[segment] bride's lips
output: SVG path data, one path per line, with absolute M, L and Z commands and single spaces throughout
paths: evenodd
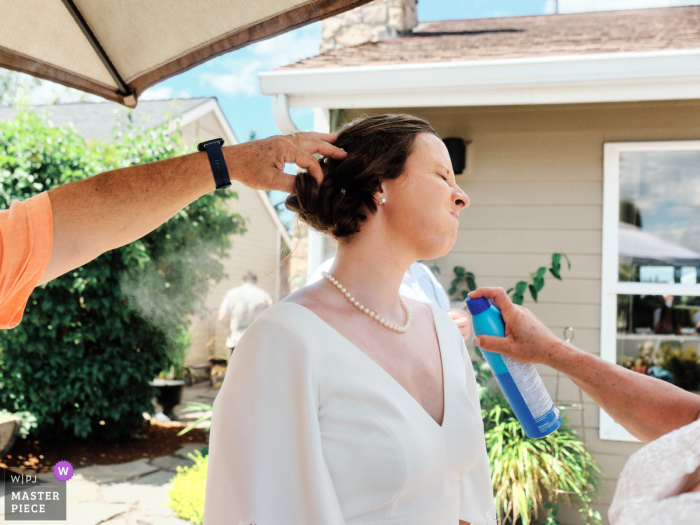
M 455 217 L 458 221 L 459 219 L 458 214 L 453 211 L 450 212 L 453 217 Z

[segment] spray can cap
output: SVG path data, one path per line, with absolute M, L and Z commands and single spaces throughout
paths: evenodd
M 485 298 L 478 298 L 472 299 L 467 297 L 465 302 L 471 314 L 472 315 L 476 315 L 481 313 L 489 309 L 491 305 L 490 301 Z

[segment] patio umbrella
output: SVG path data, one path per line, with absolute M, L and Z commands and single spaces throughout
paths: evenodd
M 134 108 L 139 95 L 148 87 L 222 54 L 362 5 L 369 0 L 0 0 L 0 67 L 22 72 L 94 94 Z

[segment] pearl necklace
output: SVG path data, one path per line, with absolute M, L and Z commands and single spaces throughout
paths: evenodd
M 326 272 L 322 272 L 323 277 L 333 284 L 351 303 L 361 311 L 380 323 L 387 328 L 402 334 L 407 331 L 411 324 L 412 316 L 410 309 L 401 295 L 399 295 L 399 299 L 404 310 L 407 316 L 407 322 L 403 327 L 396 325 L 385 320 L 385 319 L 358 302 L 333 276 Z

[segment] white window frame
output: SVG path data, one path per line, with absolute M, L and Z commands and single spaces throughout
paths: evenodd
M 604 143 L 604 186 L 602 248 L 601 336 L 600 344 L 601 356 L 604 360 L 616 363 L 616 343 L 617 295 L 661 295 L 666 294 L 686 296 L 700 296 L 700 284 L 692 285 L 653 283 L 619 282 L 618 239 L 619 210 L 620 154 L 624 152 L 673 151 L 700 151 L 700 141 L 622 142 Z M 601 440 L 629 441 L 639 442 L 600 408 L 599 436 Z

